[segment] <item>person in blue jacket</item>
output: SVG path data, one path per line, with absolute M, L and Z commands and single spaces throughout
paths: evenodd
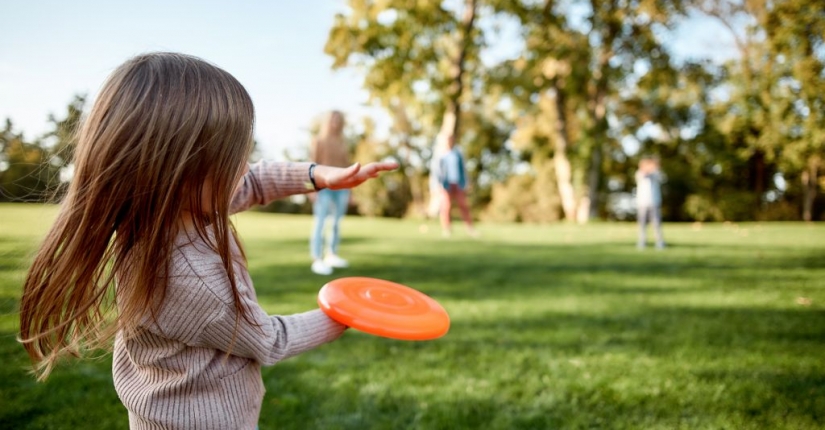
M 471 236 L 476 237 L 478 233 L 474 226 L 467 201 L 466 192 L 468 183 L 465 162 L 463 157 L 455 143 L 455 136 L 450 132 L 442 132 L 438 137 L 437 146 L 441 146 L 434 157 L 433 174 L 440 186 L 438 190 L 441 195 L 439 200 L 440 206 L 440 218 L 443 235 L 448 238 L 451 234 L 451 217 L 452 201 L 455 200 L 459 207 L 461 215 L 467 226 L 467 231 Z

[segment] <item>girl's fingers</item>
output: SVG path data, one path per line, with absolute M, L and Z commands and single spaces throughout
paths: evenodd
M 359 162 L 354 164 L 346 168 L 342 171 L 338 180 L 339 183 L 344 182 L 358 174 L 361 167 Z
M 364 167 L 370 177 L 375 177 L 381 172 L 394 170 L 398 168 L 398 164 L 395 162 L 378 162 L 374 163 L 371 163 Z
M 320 166 L 316 167 L 316 183 L 320 188 L 341 189 L 354 187 L 369 179 L 378 177 L 380 172 L 393 170 L 398 168 L 398 163 L 394 162 L 374 162 L 361 167 L 360 163 L 356 163 L 346 168 L 332 168 L 325 166 Z

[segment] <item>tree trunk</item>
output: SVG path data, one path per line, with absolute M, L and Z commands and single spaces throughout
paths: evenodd
M 595 134 L 596 140 L 593 144 L 588 175 L 587 202 L 588 206 L 586 208 L 582 207 L 581 211 L 587 213 L 580 216 L 579 222 L 583 223 L 587 222 L 589 218 L 597 218 L 599 215 L 599 189 L 601 181 L 602 172 L 603 142 L 607 139 L 606 104 L 607 82 L 604 80 L 601 71 L 597 75 L 598 80 L 592 102 L 593 109 L 591 113 L 595 122 Z M 602 67 L 606 67 L 608 61 L 605 53 Z
M 552 116 L 555 120 L 552 139 L 554 146 L 554 152 L 553 159 L 559 193 L 561 199 L 564 216 L 567 221 L 572 221 L 577 220 L 577 206 L 574 189 L 572 182 L 572 167 L 567 155 L 569 144 L 567 136 L 567 126 L 563 92 L 557 88 L 552 90 L 548 91 L 547 95 L 553 99 L 549 106 L 555 111 Z
M 425 199 L 419 173 L 406 173 L 404 177 L 408 178 L 412 200 L 411 206 L 416 213 L 426 214 Z M 410 143 L 408 134 L 403 136 L 401 145 L 404 150 L 405 154 L 403 166 L 401 166 L 402 169 L 406 169 L 412 166 L 411 155 L 414 149 Z
M 803 189 L 803 220 L 809 222 L 813 221 L 813 207 L 817 192 L 818 184 L 819 167 L 820 161 L 819 157 L 814 156 L 814 157 L 809 158 L 806 168 L 802 171 L 801 178 Z
M 456 45 L 458 48 L 458 54 L 452 66 L 451 83 L 448 92 L 448 104 L 445 114 L 445 122 L 450 114 L 454 119 L 452 126 L 452 135 L 458 138 L 460 127 L 461 98 L 463 91 L 463 80 L 465 69 L 465 62 L 470 44 L 472 43 L 471 34 L 474 25 L 474 21 L 476 14 L 476 0 L 465 0 L 465 4 L 460 28 L 457 36 Z
M 608 90 L 608 77 L 606 73 L 609 67 L 609 62 L 614 53 L 613 44 L 622 29 L 616 21 L 598 22 L 594 18 L 594 28 L 599 28 L 598 32 L 601 40 L 596 52 L 596 63 L 588 90 L 588 106 L 594 122 L 593 135 L 595 139 L 593 143 L 587 177 L 587 187 L 582 199 L 582 205 L 586 203 L 588 207 L 580 207 L 578 223 L 585 223 L 591 218 L 597 218 L 599 214 L 599 188 L 601 183 L 602 169 L 603 147 L 608 138 L 607 133 L 609 128 L 606 119 L 606 102 Z M 606 3 L 610 9 L 614 11 L 619 7 L 616 1 Z M 591 7 L 596 10 L 603 6 L 599 2 L 591 0 Z
M 557 152 L 554 155 L 553 159 L 558 187 L 565 219 L 571 221 L 576 219 L 576 204 L 574 191 L 571 180 L 572 176 L 571 167 L 570 163 L 564 152 Z
M 585 205 L 585 199 L 587 205 L 580 208 L 579 223 L 586 223 L 591 218 L 597 218 L 599 215 L 599 201 L 598 196 L 601 179 L 602 170 L 602 148 L 599 143 L 595 143 L 592 151 L 588 176 L 588 185 L 586 197 L 582 199 L 581 205 Z

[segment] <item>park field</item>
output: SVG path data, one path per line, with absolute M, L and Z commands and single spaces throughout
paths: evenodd
M 311 217 L 250 212 L 235 217 L 262 306 L 272 314 L 288 314 L 316 308 L 316 293 L 325 282 L 336 277 L 369 276 L 400 282 L 427 293 L 445 306 L 453 321 L 448 335 L 434 341 L 410 342 L 378 338 L 351 329 L 338 341 L 264 369 L 265 395 L 259 428 L 263 429 L 825 429 L 825 224 L 780 223 L 718 224 L 665 224 L 667 250 L 636 250 L 634 223 L 595 223 L 587 226 L 480 224 L 481 238 L 472 239 L 458 226 L 451 239 L 442 238 L 436 222 L 349 217 L 344 220 L 341 254 L 353 265 L 325 278 L 310 273 L 308 251 Z M 27 374 L 27 356 L 15 339 L 20 286 L 28 259 L 55 215 L 54 206 L 0 204 L 0 429 L 127 429 L 127 415 L 112 387 L 110 356 L 66 362 L 43 384 Z

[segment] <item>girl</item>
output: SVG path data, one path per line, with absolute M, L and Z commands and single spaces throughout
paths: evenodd
M 325 189 L 318 191 L 313 205 L 314 225 L 310 242 L 310 251 L 313 262 L 310 269 L 315 273 L 321 275 L 330 275 L 334 268 L 343 268 L 348 267 L 348 262 L 337 255 L 340 242 L 339 225 L 348 208 L 350 193 L 348 189 L 335 190 Z M 342 113 L 338 111 L 333 111 L 325 116 L 317 137 L 313 139 L 310 150 L 310 156 L 313 161 L 324 165 L 344 167 L 349 165 L 349 152 L 343 137 L 344 119 Z M 327 246 L 327 253 L 325 257 L 322 253 L 324 238 L 323 230 L 328 214 L 332 217 L 332 231 Z
M 341 168 L 304 163 L 283 164 L 264 162 L 247 167 L 246 161 L 252 147 L 254 110 L 250 97 L 239 82 L 223 70 L 194 57 L 171 53 L 153 53 L 133 58 L 115 70 L 104 85 L 80 131 L 76 149 L 75 174 L 56 221 L 48 233 L 25 280 L 20 312 L 20 337 L 41 379 L 45 379 L 61 356 L 101 346 L 115 336 L 113 372 L 115 389 L 128 411 L 131 429 L 255 429 L 264 392 L 259 366 L 274 363 L 336 339 L 345 328 L 318 310 L 287 316 L 270 316 L 258 305 L 241 246 L 229 218 L 231 214 L 277 198 L 321 188 L 345 188 L 355 186 L 385 170 L 397 167 L 393 162 Z

